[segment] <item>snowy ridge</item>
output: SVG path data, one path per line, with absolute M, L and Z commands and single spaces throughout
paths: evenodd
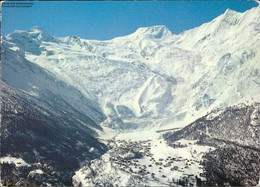
M 260 58 L 260 6 L 242 13 L 229 10 L 210 22 L 177 35 L 172 34 L 166 26 L 157 26 L 140 28 L 135 32 L 127 36 L 115 38 L 107 41 L 87 40 L 74 36 L 59 38 L 50 36 L 41 28 L 35 27 L 27 31 L 17 31 L 3 38 L 3 45 L 4 51 L 9 51 L 9 56 L 16 56 L 14 60 L 15 64 L 20 59 L 32 64 L 36 64 L 53 75 L 55 79 L 59 79 L 68 85 L 73 87 L 100 113 L 98 117 L 105 115 L 98 120 L 95 114 L 88 112 L 96 122 L 102 122 L 103 125 L 115 128 L 128 129 L 141 127 L 162 126 L 176 124 L 182 121 L 189 123 L 190 119 L 202 116 L 216 108 L 221 108 L 243 102 L 252 102 L 260 100 L 260 66 L 258 62 Z M 15 72 L 7 65 L 3 64 L 6 72 L 11 72 L 3 75 L 4 80 L 13 86 L 18 87 L 16 83 L 11 81 L 13 73 L 18 76 L 20 72 Z M 84 113 L 86 110 L 85 106 L 79 103 L 79 98 L 61 96 Z M 33 85 L 26 84 L 26 88 L 21 86 L 18 88 L 24 90 L 32 89 Z M 31 94 L 36 94 L 35 88 Z M 4 58 L 8 53 L 3 53 Z M 69 91 L 64 89 L 64 93 Z
M 140 28 L 135 31 L 137 32 L 135 32 L 128 37 L 136 37 L 136 39 L 154 39 L 159 39 L 161 40 L 166 39 L 173 36 L 173 35 L 169 29 L 166 26 L 162 25 L 161 26 L 143 27 Z

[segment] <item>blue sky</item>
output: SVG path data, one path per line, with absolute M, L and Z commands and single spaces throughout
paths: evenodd
M 97 39 L 102 40 L 111 39 L 115 37 L 130 34 L 140 27 L 159 25 L 166 25 L 175 35 L 185 30 L 193 28 L 210 21 L 224 12 L 227 8 L 241 12 L 243 12 L 258 5 L 256 2 L 252 1 L 170 1 L 113 1 L 82 1 L 78 2 L 72 1 L 67 2 L 35 1 L 32 8 L 2 8 L 2 35 L 4 36 L 16 30 L 26 30 L 34 26 L 39 26 L 45 29 L 51 35 L 60 37 L 74 35 L 87 39 Z

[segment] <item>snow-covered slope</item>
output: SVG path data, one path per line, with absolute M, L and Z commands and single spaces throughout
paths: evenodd
M 260 14 L 260 6 L 242 13 L 229 10 L 210 22 L 177 35 L 172 34 L 165 26 L 157 26 L 140 28 L 134 33 L 127 36 L 115 38 L 107 41 L 87 40 L 74 36 L 62 38 L 52 37 L 39 27 L 35 27 L 27 31 L 17 31 L 3 38 L 3 80 L 13 86 L 35 95 L 39 93 L 39 85 L 45 85 L 54 95 L 58 94 L 70 104 L 82 112 L 86 112 L 95 121 L 111 127 L 123 129 L 140 127 L 168 125 L 172 126 L 177 125 L 182 126 L 216 108 L 228 106 L 243 102 L 260 101 L 260 95 Z M 66 84 L 66 88 L 59 86 L 60 91 L 57 90 L 55 81 L 46 81 L 41 72 L 35 72 L 29 67 L 36 66 L 53 75 L 55 80 L 61 80 Z M 21 68 L 25 63 L 27 69 Z
M 4 83 L 1 83 L 1 125 L 0 129 L 1 135 L 1 149 L 0 153 L 1 173 L 1 182 L 5 183 L 6 180 L 10 185 L 23 186 L 29 185 L 44 186 L 52 185 L 53 186 L 70 186 L 72 183 L 71 179 L 75 171 L 79 169 L 83 163 L 98 157 L 108 150 L 106 146 L 93 137 L 96 133 L 99 126 L 95 125 L 87 116 L 80 115 L 71 109 L 68 105 L 63 108 L 59 105 L 52 105 L 45 101 L 38 99 L 27 94 Z
M 77 113 L 78 115 L 87 116 L 91 118 L 92 124 L 98 123 L 105 119 L 105 117 L 102 112 L 97 102 L 87 98 L 71 84 L 71 85 L 62 80 L 62 77 L 57 77 L 51 72 L 34 63 L 34 61 L 28 61 L 25 57 L 29 50 L 31 54 L 39 54 L 37 53 L 43 49 L 37 44 L 41 41 L 35 41 L 27 32 L 15 32 L 13 38 L 7 41 L 3 40 L 2 59 L 2 80 L 6 83 L 44 101 L 55 107 L 59 107 L 63 109 L 68 112 Z

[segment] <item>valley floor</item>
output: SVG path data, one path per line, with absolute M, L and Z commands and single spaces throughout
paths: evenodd
M 204 169 L 201 163 L 204 153 L 213 149 L 213 147 L 196 145 L 196 142 L 184 140 L 177 141 L 174 147 L 169 146 L 162 137 L 162 134 L 155 130 L 132 132 L 118 132 L 105 129 L 106 131 L 105 136 L 101 136 L 99 139 L 111 149 L 99 159 L 95 159 L 76 172 L 75 176 L 73 178 L 73 183 L 76 187 L 81 184 L 84 186 L 103 184 L 110 184 L 122 186 L 131 185 L 167 186 L 177 184 L 183 185 L 186 184 L 194 184 L 205 181 L 204 173 Z

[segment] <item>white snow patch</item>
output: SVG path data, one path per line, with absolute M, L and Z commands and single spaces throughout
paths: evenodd
M 28 174 L 30 175 L 41 174 L 45 173 L 40 169 L 37 169 L 32 171 Z
M 25 166 L 30 166 L 29 164 L 25 162 L 22 158 L 18 158 L 9 156 L 4 156 L 6 157 L 1 157 L 0 159 L 0 163 L 5 163 L 3 162 L 11 164 L 12 163 L 16 165 L 16 167 Z

